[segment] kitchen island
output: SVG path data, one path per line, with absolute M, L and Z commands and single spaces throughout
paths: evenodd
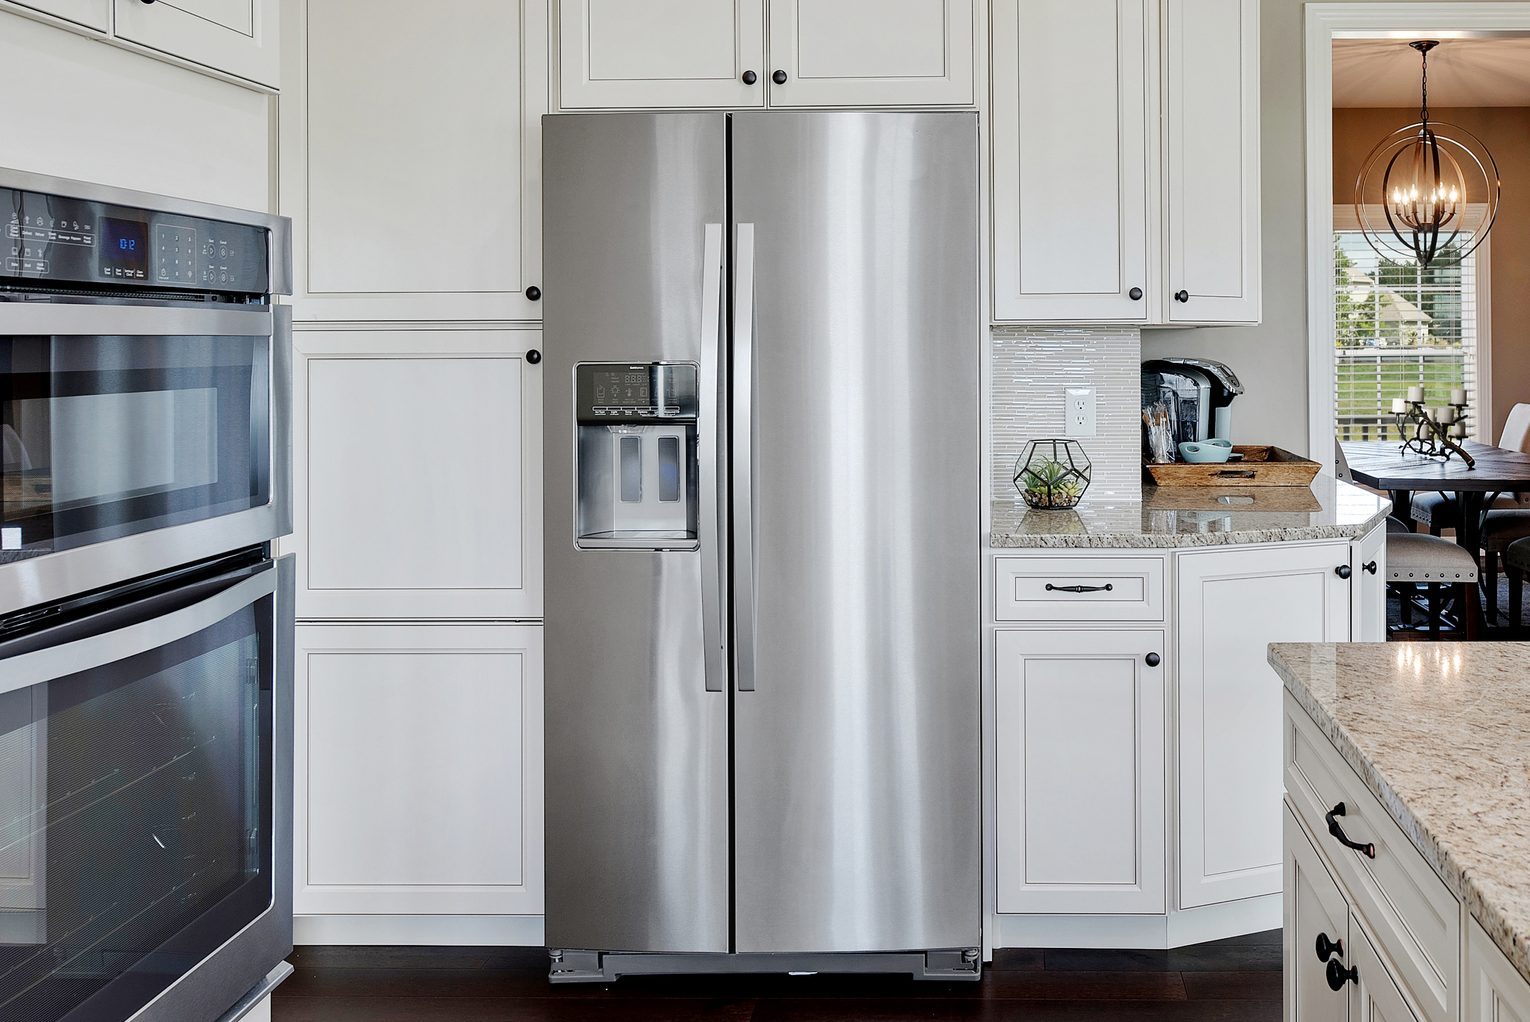
M 1286 992 L 1290 1020 L 1395 1018 L 1489 1020 L 1530 1019 L 1530 643 L 1442 644 L 1276 644 L 1268 656 L 1287 689 L 1285 738 L 1287 907 Z M 1320 961 L 1316 951 L 1318 932 L 1346 946 Z
M 1321 475 L 1308 487 L 1148 488 L 1141 503 L 1084 504 L 1076 512 L 1038 512 L 1008 498 L 994 502 L 986 560 L 988 685 L 985 723 L 991 946 L 1168 948 L 1278 927 L 1282 922 L 1281 681 L 1265 661 L 1268 643 L 1384 638 L 1385 522 L 1388 500 Z

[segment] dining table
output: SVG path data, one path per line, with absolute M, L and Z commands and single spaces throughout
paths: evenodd
M 1455 496 L 1460 517 L 1456 529 L 1456 541 L 1476 557 L 1480 550 L 1484 508 L 1500 494 L 1530 492 L 1530 454 L 1468 440 L 1459 443 L 1476 462 L 1470 467 L 1458 456 L 1443 459 L 1403 451 L 1400 441 L 1344 441 L 1340 445 L 1354 481 L 1373 488 L 1388 491 L 1394 504 L 1394 515 L 1407 523 L 1414 493 L 1441 492 Z

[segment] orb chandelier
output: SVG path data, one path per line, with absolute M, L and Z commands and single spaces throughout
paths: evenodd
M 1461 127 L 1430 120 L 1428 85 L 1428 55 L 1440 42 L 1422 39 L 1408 44 L 1422 56 L 1420 121 L 1398 130 L 1383 139 L 1365 160 L 1356 183 L 1355 210 L 1366 239 L 1382 258 L 1428 266 L 1440 253 L 1453 247 L 1462 259 L 1484 241 L 1498 216 L 1501 188 L 1497 163 L 1481 140 Z

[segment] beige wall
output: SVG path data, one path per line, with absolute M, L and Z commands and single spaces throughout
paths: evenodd
M 1261 5 L 1262 61 L 1263 283 L 1263 322 L 1259 327 L 1150 330 L 1143 335 L 1143 358 L 1177 354 L 1198 355 L 1225 361 L 1238 373 L 1249 392 L 1233 405 L 1234 441 L 1274 443 L 1300 453 L 1308 450 L 1305 199 L 1304 46 L 1306 0 L 1263 0 Z
M 1530 400 L 1530 297 L 1526 269 L 1530 264 L 1530 108 L 1478 108 L 1474 109 L 1435 109 L 1431 115 L 1441 121 L 1458 124 L 1476 135 L 1489 147 L 1498 163 L 1504 186 L 1500 217 L 1492 233 L 1490 249 L 1490 338 L 1492 418 L 1490 433 L 1496 438 L 1513 403 Z M 1342 109 L 1334 111 L 1334 200 L 1344 204 L 1352 199 L 1359 170 L 1375 144 L 1391 131 L 1418 121 L 1418 108 L 1392 109 Z

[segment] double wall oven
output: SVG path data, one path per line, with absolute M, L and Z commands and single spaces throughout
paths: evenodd
M 271 298 L 290 291 L 290 230 L 282 218 L 0 169 L 0 894 L 0 1018 L 29 1022 L 204 1022 L 235 1017 L 284 975 L 291 942 L 292 571 L 289 559 L 274 559 L 272 542 L 290 530 L 290 311 Z

